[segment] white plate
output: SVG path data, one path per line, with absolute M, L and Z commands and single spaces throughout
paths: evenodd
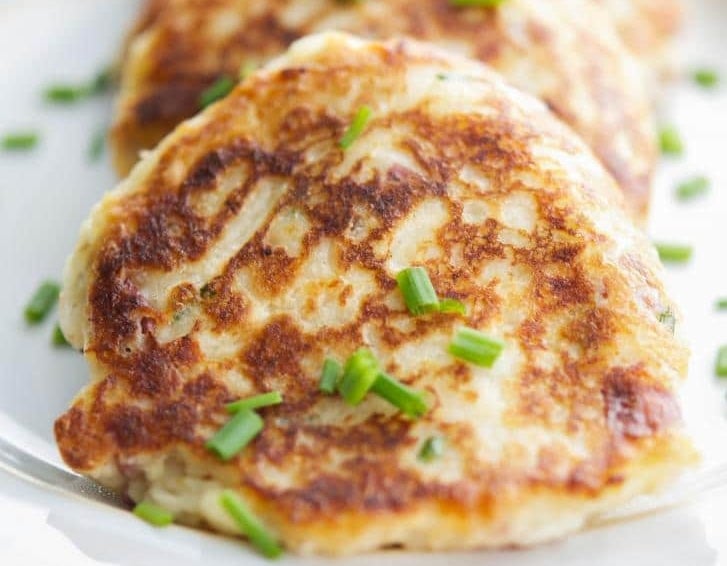
M 94 202 L 116 182 L 107 159 L 91 165 L 86 154 L 91 135 L 108 121 L 111 100 L 102 98 L 65 108 L 43 103 L 41 89 L 55 80 L 82 81 L 113 59 L 123 32 L 139 3 L 127 0 L 0 0 L 0 134 L 17 129 L 38 128 L 43 139 L 38 149 L 26 154 L 0 154 L 0 265 L 3 269 L 0 287 L 0 565 L 61 564 L 186 565 L 204 561 L 218 566 L 263 563 L 241 543 L 178 527 L 156 531 L 121 509 L 93 500 L 87 484 L 64 471 L 52 440 L 52 422 L 86 381 L 87 371 L 82 358 L 73 352 L 55 350 L 48 345 L 53 321 L 30 330 L 22 320 L 22 307 L 38 282 L 47 277 L 58 278 L 79 226 Z M 727 489 L 721 489 L 718 471 L 727 464 L 727 409 L 724 386 L 712 376 L 716 348 L 727 341 L 727 314 L 713 312 L 714 298 L 727 295 L 727 156 L 723 141 L 727 135 L 727 83 L 716 92 L 705 92 L 684 81 L 667 103 L 666 119 L 676 124 L 686 140 L 687 155 L 663 165 L 658 176 L 652 216 L 652 233 L 656 239 L 694 243 L 697 253 L 689 266 L 668 270 L 668 283 L 688 317 L 682 329 L 694 348 L 689 380 L 683 391 L 687 423 L 704 455 L 703 467 L 685 479 L 684 490 L 712 486 L 690 505 L 597 529 L 533 550 L 490 553 L 422 555 L 391 553 L 345 560 L 345 564 L 387 563 L 429 565 L 488 563 L 505 566 L 570 565 L 701 565 L 727 563 Z M 722 0 L 703 0 L 695 5 L 682 50 L 685 62 L 720 68 L 725 79 L 727 4 Z M 708 175 L 714 183 L 711 194 L 698 202 L 680 205 L 672 197 L 676 181 L 697 173 Z M 284 563 L 307 564 L 315 561 L 286 558 Z

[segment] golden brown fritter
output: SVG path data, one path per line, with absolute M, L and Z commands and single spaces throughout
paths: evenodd
M 653 247 L 626 216 L 616 184 L 579 139 L 538 101 L 507 85 L 485 66 L 412 42 L 370 43 L 333 33 L 301 40 L 289 53 L 243 82 L 230 96 L 179 127 L 92 211 L 66 269 L 61 305 L 63 332 L 88 360 L 93 380 L 54 427 L 61 452 L 69 466 L 136 500 L 147 499 L 173 510 L 180 522 L 236 533 L 217 501 L 222 488 L 235 489 L 288 548 L 303 553 L 359 552 L 395 544 L 423 550 L 537 543 L 576 530 L 598 512 L 662 485 L 692 460 L 692 448 L 682 434 L 675 389 L 687 370 L 687 351 L 658 317 L 671 304 L 660 282 L 660 266 Z M 356 408 L 317 390 L 324 358 L 343 360 L 362 345 L 370 348 L 389 374 L 428 395 L 430 412 L 412 420 L 373 394 Z M 205 449 L 205 443 L 226 420 L 225 403 L 275 389 L 283 394 L 283 404 L 259 410 L 265 424 L 260 436 L 226 464 Z M 461 299 L 468 314 L 409 315 L 394 278 L 402 267 L 424 266 L 440 296 Z M 462 324 L 504 341 L 504 353 L 490 369 L 466 363 L 448 354 L 448 343 Z M 357 111 L 366 104 L 373 113 L 359 138 L 345 151 L 338 143 Z M 433 435 L 446 438 L 443 456 L 429 463 L 417 459 L 423 443 Z
M 512 84 L 543 99 L 553 111 L 584 138 L 621 185 L 632 213 L 643 222 L 648 208 L 651 176 L 656 156 L 650 106 L 637 65 L 623 45 L 606 13 L 592 0 L 509 0 L 497 9 L 453 7 L 449 0 L 368 0 L 362 3 L 330 0 L 149 0 L 133 31 L 123 66 L 122 89 L 112 134 L 114 160 L 120 174 L 125 175 L 137 160 L 140 149 L 151 149 L 175 125 L 199 111 L 200 94 L 221 76 L 236 77 L 246 63 L 261 63 L 280 53 L 295 39 L 315 31 L 342 29 L 365 37 L 384 38 L 405 35 L 429 41 L 456 52 L 483 60 L 505 75 Z

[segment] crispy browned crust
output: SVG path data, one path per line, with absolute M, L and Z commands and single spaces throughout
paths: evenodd
M 621 185 L 632 213 L 643 222 L 648 210 L 651 176 L 656 156 L 650 108 L 635 66 L 612 28 L 607 15 L 591 0 L 512 0 L 498 10 L 456 8 L 447 0 L 369 0 L 365 2 L 343 2 L 332 0 L 312 4 L 307 0 L 149 0 L 136 24 L 126 59 L 122 91 L 111 139 L 117 171 L 124 176 L 137 161 L 140 150 L 151 148 L 177 124 L 199 111 L 199 94 L 222 75 L 237 77 L 243 62 L 262 62 L 281 52 L 294 40 L 309 33 L 334 28 L 369 37 L 385 38 L 403 35 L 431 41 L 487 62 L 508 77 L 515 85 L 542 98 L 556 114 L 573 127 L 593 149 Z M 232 31 L 216 34 L 209 30 L 215 22 L 226 17 Z M 308 12 L 291 23 L 290 13 L 303 8 Z
M 357 535 L 429 512 L 436 515 L 443 529 L 463 529 L 460 545 L 528 542 L 508 528 L 536 500 L 597 510 L 602 501 L 653 488 L 691 459 L 691 450 L 679 431 L 679 410 L 673 389 L 686 370 L 687 352 L 657 320 L 669 302 L 661 286 L 654 251 L 619 209 L 617 189 L 580 142 L 536 103 L 505 87 L 487 70 L 402 41 L 358 47 L 334 35 L 320 50 L 249 78 L 225 100 L 176 130 L 121 188 L 105 198 L 86 227 L 66 278 L 62 300 L 64 328 L 92 365 L 94 381 L 56 423 L 55 432 L 64 461 L 123 491 L 145 474 L 141 461 L 150 455 L 184 460 L 191 474 L 242 490 L 273 528 L 293 547 L 341 552 L 327 529 L 349 527 L 350 549 L 369 548 Z M 467 406 L 483 396 L 482 374 L 456 359 L 416 371 L 399 354 L 407 344 L 451 334 L 460 323 L 498 333 L 521 358 L 499 385 L 505 405 L 501 426 L 510 431 L 535 427 L 553 436 L 531 459 L 528 443 L 512 442 L 501 455 L 473 432 L 480 423 L 443 417 L 454 405 Z M 470 309 L 464 320 L 443 314 L 414 319 L 390 297 L 397 287 L 387 263 L 396 251 L 388 238 L 423 202 L 441 202 L 450 218 L 431 238 L 440 253 L 421 259 L 441 296 L 460 297 Z M 409 421 L 378 400 L 354 410 L 318 393 L 318 373 L 326 355 L 342 360 L 370 338 L 386 369 L 402 381 L 428 391 L 434 408 L 421 421 Z M 248 241 L 241 241 L 210 279 L 195 285 L 186 279 L 157 298 L 148 289 L 152 278 L 193 272 L 248 204 L 245 197 L 264 181 L 284 182 L 285 190 Z M 265 430 L 237 457 L 225 465 L 205 450 L 204 441 L 226 420 L 224 404 L 246 394 L 282 390 L 285 403 L 261 410 Z M 374 109 L 366 135 L 387 132 L 393 148 L 415 164 L 368 169 L 365 154 L 349 165 L 337 142 L 356 110 L 365 103 Z M 331 266 L 340 275 L 328 282 L 307 281 L 306 296 L 291 312 L 260 317 L 257 307 L 273 308 L 296 282 L 315 248 L 332 241 Z M 438 479 L 415 465 L 423 425 L 443 433 L 457 452 L 461 468 L 455 479 Z M 482 224 L 464 221 L 463 203 L 476 199 L 496 211 L 513 195 L 530 195 L 538 203 L 532 232 L 508 228 L 494 211 Z M 346 307 L 353 291 L 345 281 L 353 270 L 364 270 L 376 284 L 345 323 L 306 330 L 303 322 L 317 320 L 324 296 Z M 298 256 L 266 243 L 266 232 L 292 206 L 309 221 Z M 469 80 L 477 109 L 437 111 L 439 82 Z M 533 276 L 518 292 L 497 278 L 485 285 L 478 279 L 484 268 L 504 259 Z M 412 108 L 399 112 L 390 108 L 405 95 L 409 69 L 430 74 L 433 85 Z M 195 322 L 184 335 L 162 343 L 159 335 L 190 308 Z M 245 173 L 213 212 L 201 213 L 202 207 L 241 168 Z M 210 340 L 235 344 L 229 355 L 211 357 L 204 352 Z M 492 183 L 487 191 L 461 176 L 472 169 Z M 437 541 L 388 540 L 383 533 L 380 542 L 438 547 Z M 360 238 L 350 234 L 364 217 L 372 229 Z M 271 480 L 282 473 L 294 478 L 286 488 Z M 583 448 L 579 456 L 565 445 L 572 440 Z M 522 244 L 502 243 L 515 234 L 527 241 Z M 519 309 L 525 309 L 521 322 L 508 322 Z

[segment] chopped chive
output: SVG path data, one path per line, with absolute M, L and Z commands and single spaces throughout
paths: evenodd
M 710 187 L 709 179 L 704 176 L 697 176 L 684 181 L 677 186 L 675 194 L 678 199 L 682 201 L 686 201 L 702 195 L 708 192 Z
M 106 136 L 106 128 L 102 128 L 95 132 L 90 142 L 88 149 L 88 156 L 90 161 L 95 162 L 99 160 L 103 154 Z
M 715 372 L 717 376 L 722 377 L 727 377 L 727 345 L 722 345 L 718 350 L 716 362 L 715 367 Z
M 142 501 L 135 506 L 133 510 L 134 514 L 148 523 L 159 527 L 166 526 L 172 523 L 174 519 L 173 514 L 165 509 L 155 504 L 148 501 Z
M 220 497 L 220 504 L 225 510 L 235 521 L 243 534 L 247 536 L 251 544 L 257 548 L 266 558 L 275 558 L 281 555 L 283 551 L 281 547 L 274 537 L 251 511 L 239 496 L 231 490 L 224 490 Z
M 47 280 L 40 285 L 26 306 L 24 311 L 24 315 L 27 322 L 31 324 L 36 324 L 42 322 L 51 311 L 58 299 L 60 291 L 60 285 L 53 281 Z
M 431 436 L 425 440 L 418 454 L 418 459 L 423 462 L 430 462 L 442 456 L 445 446 L 444 438 L 440 436 Z
M 341 365 L 337 361 L 327 357 L 324 362 L 319 383 L 319 390 L 325 393 L 330 394 L 335 393 L 342 371 Z
M 450 0 L 450 5 L 457 7 L 498 7 L 506 1 L 504 0 Z
M 2 148 L 9 151 L 28 150 L 33 149 L 38 144 L 39 136 L 36 132 L 17 132 L 5 135 L 2 139 Z
M 89 94 L 101 94 L 107 92 L 111 87 L 113 80 L 113 72 L 111 68 L 107 67 L 98 72 L 88 87 Z
M 69 104 L 77 102 L 89 96 L 91 92 L 90 88 L 84 85 L 55 84 L 57 85 L 52 85 L 45 89 L 44 96 L 47 101 L 54 103 Z
M 372 112 L 371 107 L 364 105 L 359 108 L 351 123 L 350 124 L 339 141 L 339 147 L 346 149 L 351 146 L 362 133 L 371 116 Z
M 397 283 L 402 294 L 407 307 L 412 314 L 416 316 L 432 312 L 438 311 L 440 307 L 440 301 L 425 269 L 421 267 L 412 267 L 401 270 L 396 277 Z
M 339 383 L 339 391 L 347 403 L 351 405 L 356 405 L 360 403 L 376 381 L 379 373 L 379 365 L 377 361 L 369 350 L 365 348 L 359 348 L 355 353 L 350 356 L 346 362 L 342 377 Z
M 65 336 L 59 324 L 56 324 L 54 328 L 51 341 L 54 346 L 59 347 L 66 347 L 70 346 L 70 345 Z
M 379 373 L 371 388 L 372 392 L 386 400 L 408 416 L 415 418 L 422 417 L 429 409 L 422 392 L 414 390 L 384 373 Z
M 440 72 L 435 75 L 437 80 L 442 81 L 443 81 L 448 79 L 448 75 L 446 73 Z
M 264 407 L 280 404 L 283 400 L 281 393 L 276 391 L 266 393 L 257 395 L 239 400 L 235 402 L 226 405 L 226 409 L 228 413 L 236 413 L 245 410 L 253 410 Z
M 684 151 L 684 146 L 680 135 L 674 126 L 664 126 L 659 133 L 659 144 L 662 154 L 672 156 L 676 156 L 681 155 Z
M 706 68 L 695 69 L 692 75 L 693 81 L 699 86 L 708 89 L 718 86 L 720 79 L 719 74 L 715 70 Z
M 676 319 L 673 312 L 671 308 L 667 308 L 667 309 L 659 314 L 658 321 L 671 331 L 674 335 L 676 323 Z
M 439 311 L 443 313 L 453 313 L 462 315 L 466 315 L 466 306 L 460 301 L 456 299 L 449 298 L 445 298 L 441 300 L 440 299 L 438 307 Z
M 656 243 L 655 246 L 662 262 L 667 263 L 683 263 L 687 262 L 691 259 L 693 252 L 693 246 L 688 245 L 669 243 Z
M 239 75 L 239 80 L 243 81 L 253 74 L 257 69 L 259 65 L 254 61 L 248 60 L 243 63 L 240 68 Z
M 504 347 L 503 343 L 497 340 L 491 338 L 478 330 L 467 327 L 462 327 L 457 330 L 454 338 L 449 346 L 449 352 L 456 357 L 460 358 L 480 366 L 487 367 L 491 367 L 500 355 Z
M 715 303 L 715 308 L 718 310 L 727 310 L 727 298 L 719 298 Z
M 199 104 L 201 108 L 205 108 L 215 102 L 227 96 L 234 88 L 236 84 L 234 80 L 226 76 L 224 76 L 219 78 L 210 86 L 201 93 L 199 100 Z
M 224 461 L 230 460 L 248 444 L 263 428 L 263 422 L 258 414 L 250 410 L 240 410 L 229 420 L 225 426 L 221 429 L 206 443 L 206 447 Z

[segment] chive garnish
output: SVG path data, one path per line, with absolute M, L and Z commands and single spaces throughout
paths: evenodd
M 692 256 L 693 250 L 692 246 L 672 243 L 656 243 L 655 246 L 662 262 L 667 263 L 684 263 L 690 260 Z
M 36 324 L 42 322 L 51 311 L 58 299 L 60 291 L 60 285 L 53 281 L 47 280 L 42 283 L 35 292 L 26 306 L 24 311 L 24 315 L 27 322 L 31 324 Z
M 684 150 L 684 146 L 680 135 L 674 126 L 664 126 L 659 133 L 659 144 L 662 154 L 672 156 L 677 156 L 682 154 Z
M 379 365 L 370 350 L 363 348 L 359 348 L 356 352 L 349 357 L 345 365 L 342 377 L 339 383 L 339 392 L 347 403 L 351 405 L 356 405 L 361 402 L 373 385 L 377 378 L 379 373 Z
M 263 428 L 263 422 L 258 414 L 250 410 L 240 410 L 229 420 L 225 426 L 221 429 L 206 443 L 206 447 L 224 461 L 230 460 L 248 444 Z
M 210 86 L 201 93 L 199 100 L 199 104 L 201 108 L 205 108 L 215 102 L 227 96 L 234 88 L 236 84 L 234 80 L 227 76 L 223 76 L 219 78 Z
M 106 128 L 102 128 L 95 132 L 90 142 L 88 149 L 88 156 L 91 161 L 95 162 L 99 160 L 103 154 L 106 136 Z
M 697 176 L 682 182 L 677 186 L 675 194 L 678 199 L 682 201 L 686 201 L 702 195 L 708 192 L 710 187 L 710 182 L 705 176 Z
M 456 299 L 450 298 L 445 298 L 440 300 L 438 305 L 439 311 L 446 314 L 451 313 L 463 315 L 467 314 L 466 313 L 466 306 L 460 301 Z
M 274 537 L 257 518 L 238 495 L 230 490 L 224 490 L 220 497 L 220 504 L 225 510 L 235 521 L 243 534 L 247 536 L 251 544 L 257 548 L 266 558 L 276 558 L 282 554 L 282 549 Z
M 450 5 L 457 7 L 498 7 L 506 1 L 504 0 L 450 0 Z
M 718 310 L 727 310 L 727 298 L 719 298 L 715 303 L 715 308 Z
M 416 391 L 388 375 L 384 373 L 379 373 L 371 388 L 372 392 L 384 399 L 396 407 L 405 414 L 413 418 L 418 418 L 425 414 L 428 410 L 428 406 L 425 400 L 422 392 Z
M 415 316 L 437 311 L 440 303 L 434 288 L 425 269 L 421 267 L 412 267 L 401 270 L 396 277 L 397 283 L 401 291 L 408 309 Z
M 342 371 L 341 365 L 337 361 L 327 357 L 324 362 L 319 383 L 319 390 L 328 394 L 332 394 L 336 391 Z
M 444 438 L 440 436 L 431 436 L 425 440 L 418 454 L 418 459 L 423 462 L 430 462 L 442 456 L 445 446 Z
M 90 88 L 86 85 L 79 85 L 58 84 L 47 87 L 44 92 L 44 96 L 47 101 L 55 103 L 68 104 L 74 103 L 85 98 L 90 94 Z
M 59 324 L 56 324 L 53 330 L 51 341 L 54 346 L 59 347 L 66 347 L 71 346 L 65 337 Z
M 249 410 L 251 411 L 260 408 L 276 405 L 282 403 L 283 398 L 280 392 L 276 391 L 266 393 L 257 395 L 242 399 L 226 405 L 227 412 L 233 414 L 240 411 Z
M 715 372 L 718 377 L 727 377 L 727 345 L 722 345 L 718 350 L 716 362 L 715 367 Z
M 660 323 L 670 330 L 673 335 L 675 331 L 676 321 L 675 316 L 671 308 L 667 308 L 666 310 L 660 313 L 658 319 Z
M 148 523 L 158 527 L 166 526 L 172 523 L 174 519 L 173 514 L 165 509 L 155 504 L 148 501 L 142 501 L 135 506 L 133 510 L 134 514 Z
M 16 132 L 5 135 L 2 139 L 2 149 L 10 151 L 20 151 L 33 149 L 38 144 L 39 136 L 36 132 Z
M 697 85 L 707 89 L 711 89 L 719 85 L 720 79 L 718 74 L 715 70 L 706 68 L 701 68 L 693 71 L 692 78 Z
M 362 133 L 371 116 L 372 112 L 371 107 L 364 105 L 358 109 L 357 113 L 339 141 L 339 147 L 346 149 L 351 146 Z
M 462 327 L 457 330 L 454 338 L 449 346 L 449 352 L 454 356 L 483 367 L 491 367 L 500 355 L 504 347 L 503 343 L 498 340 L 493 339 L 478 330 L 467 327 Z
M 113 81 L 113 72 L 111 68 L 107 67 L 98 72 L 89 85 L 88 88 L 90 94 L 101 94 L 109 90 Z

